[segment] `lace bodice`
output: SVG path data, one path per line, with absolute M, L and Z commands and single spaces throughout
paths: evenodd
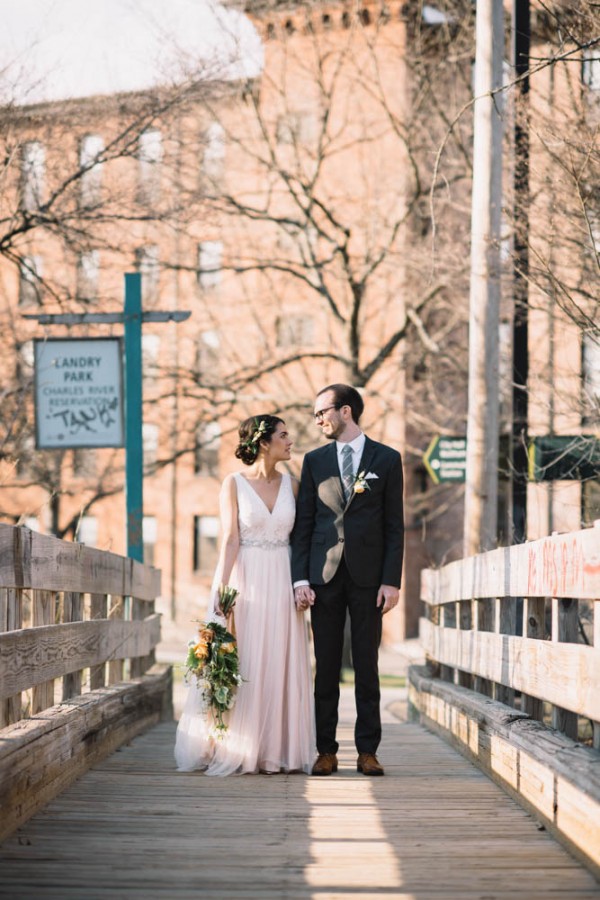
M 288 546 L 290 533 L 295 520 L 295 502 L 290 475 L 283 473 L 278 495 L 272 512 L 269 511 L 266 505 L 247 479 L 240 473 L 235 473 L 237 492 L 239 530 L 241 546 L 265 548 Z

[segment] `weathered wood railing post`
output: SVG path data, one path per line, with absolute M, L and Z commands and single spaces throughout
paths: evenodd
M 421 637 L 428 668 L 410 667 L 409 701 L 412 715 L 449 739 L 541 819 L 600 875 L 600 604 L 600 522 L 595 527 L 483 553 L 422 574 L 422 595 L 427 614 L 421 621 Z M 580 632 L 579 613 L 585 603 L 593 607 L 591 634 Z M 522 602 L 522 623 L 516 619 Z M 467 690 L 471 677 L 474 690 Z
M 558 642 L 578 643 L 578 603 L 577 599 L 561 598 L 552 598 L 552 628 L 551 641 Z M 578 738 L 578 715 L 574 712 L 570 712 L 555 704 L 552 709 L 552 726 L 575 740 Z
M 108 615 L 108 598 L 106 594 L 102 593 L 91 593 L 90 598 L 90 616 L 91 620 L 95 620 L 106 619 Z M 101 663 L 90 668 L 90 689 L 95 690 L 105 686 L 106 682 L 106 663 Z
M 37 590 L 33 591 L 32 623 L 33 627 L 55 624 L 57 593 L 53 591 Z M 54 680 L 50 678 L 47 682 L 33 686 L 31 710 L 33 714 L 43 711 L 54 704 Z
M 160 639 L 160 618 L 153 609 L 160 590 L 160 572 L 131 559 L 0 523 L 0 841 L 89 767 L 145 729 L 172 714 L 170 666 L 154 665 L 154 649 Z M 131 616 L 124 618 L 124 597 L 131 598 Z
M 63 623 L 79 621 L 83 621 L 83 597 L 81 592 L 65 591 L 63 597 Z M 82 683 L 82 670 L 66 674 L 63 678 L 63 690 L 62 699 L 66 700 L 78 695 L 81 693 Z
M 545 614 L 545 597 L 523 597 L 523 635 L 532 640 L 546 640 Z M 521 709 L 535 720 L 543 722 L 543 700 L 523 692 L 521 699 Z

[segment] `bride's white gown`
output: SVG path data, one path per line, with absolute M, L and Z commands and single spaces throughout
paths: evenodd
M 291 579 L 289 536 L 295 519 L 295 504 L 290 475 L 283 474 L 276 503 L 271 513 L 245 477 L 239 473 L 234 476 L 237 490 L 240 548 L 229 583 L 239 591 L 235 607 L 235 624 L 243 682 L 237 690 L 236 702 L 228 717 L 228 729 L 224 737 L 216 739 L 209 734 L 202 710 L 202 698 L 193 678 L 177 731 L 175 757 L 179 770 L 203 769 L 208 775 L 222 775 L 303 770 L 309 772 L 314 761 L 315 747 L 313 700 L 306 617 L 295 608 Z

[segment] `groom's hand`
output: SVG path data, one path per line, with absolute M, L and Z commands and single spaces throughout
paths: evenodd
M 312 588 L 308 585 L 302 585 L 295 588 L 294 592 L 296 607 L 301 610 L 305 610 L 306 609 L 314 604 L 316 595 Z
M 398 604 L 399 598 L 399 589 L 396 587 L 388 585 L 381 585 L 378 592 L 377 599 L 377 606 L 378 608 L 382 607 L 382 614 L 385 614 L 394 608 Z

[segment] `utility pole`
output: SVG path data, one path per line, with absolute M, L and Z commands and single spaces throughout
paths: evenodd
M 501 96 L 504 35 L 502 0 L 477 0 L 472 208 L 469 340 L 469 370 L 464 538 L 464 554 L 468 556 L 495 546 L 497 530 L 498 451 L 499 439 L 498 384 L 498 347 L 500 288 L 500 242 L 502 187 L 502 141 Z
M 529 266 L 528 245 L 529 217 L 529 141 L 528 122 L 530 43 L 530 0 L 513 0 L 512 35 L 513 66 L 517 80 L 515 96 L 514 131 L 514 235 L 513 294 L 514 298 L 513 341 L 512 451 L 511 455 L 513 543 L 523 543 L 527 538 L 528 418 L 528 277 Z

